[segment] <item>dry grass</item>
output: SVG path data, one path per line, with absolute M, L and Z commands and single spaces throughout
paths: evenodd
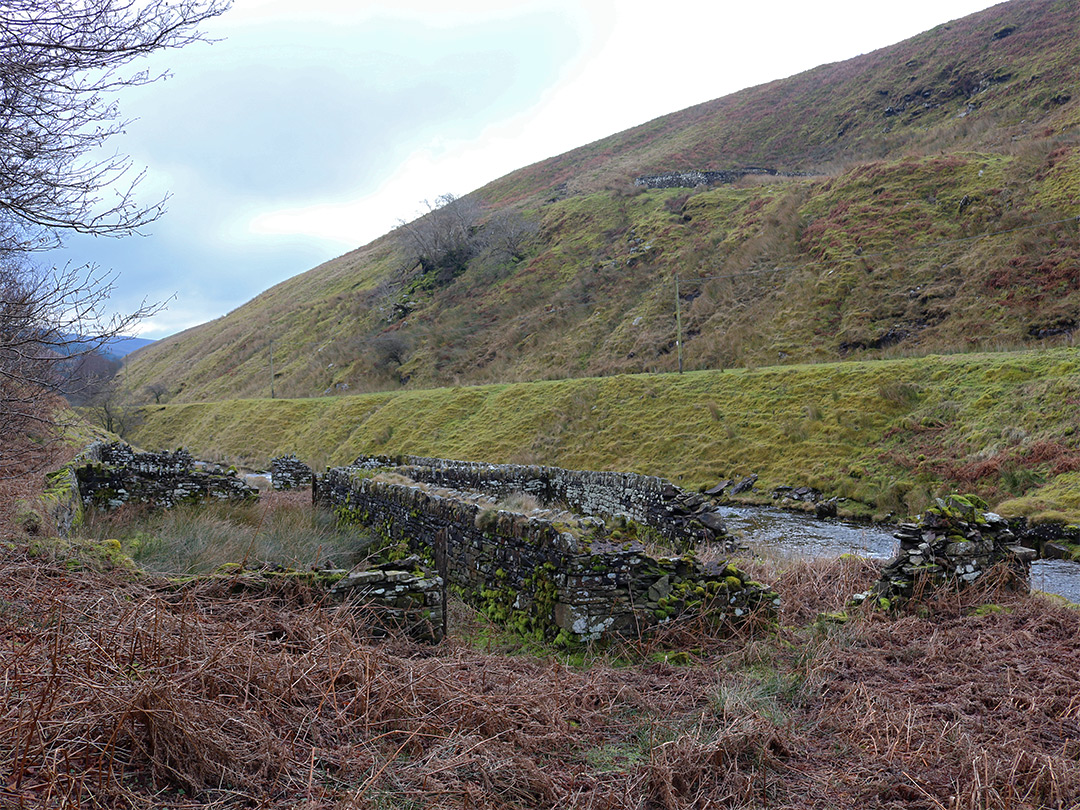
M 752 629 L 726 641 L 698 636 L 691 652 L 659 654 L 659 646 L 595 654 L 584 669 L 554 658 L 490 653 L 456 640 L 435 648 L 369 643 L 362 611 L 326 607 L 310 594 L 234 595 L 227 582 L 179 592 L 156 580 L 138 583 L 34 560 L 17 548 L 0 560 L 0 758 L 4 772 L 0 801 L 3 807 L 553 807 L 685 808 L 690 807 L 1014 807 L 1071 807 L 1080 799 L 1080 701 L 1076 696 L 1078 615 L 1035 598 L 1003 594 L 1004 610 L 972 616 L 973 604 L 943 597 L 929 618 L 865 616 L 825 631 L 800 622 L 836 605 L 833 590 L 812 587 L 824 577 L 865 585 L 860 563 L 796 564 L 782 583 L 806 605 L 786 613 L 784 630 Z
M 148 505 L 134 504 L 106 513 L 90 510 L 79 534 L 99 544 L 114 538 L 143 570 L 174 575 L 211 573 L 227 563 L 252 568 L 281 566 L 294 569 L 350 567 L 362 561 L 375 536 L 358 528 L 338 526 L 335 516 L 326 510 L 312 510 L 310 489 L 262 493 L 257 504 L 185 504 L 169 510 L 156 510 Z
M 1010 592 L 945 594 L 920 609 L 892 616 L 867 612 L 839 625 L 815 621 L 819 613 L 836 610 L 878 575 L 875 566 L 858 560 L 744 564 L 786 596 L 779 626 L 758 623 L 724 637 L 687 621 L 642 644 L 564 653 L 521 654 L 514 641 L 455 604 L 450 639 L 434 649 L 401 642 L 373 644 L 362 606 L 333 607 L 299 585 L 277 592 L 242 592 L 228 579 L 178 588 L 162 579 L 79 570 L 28 554 L 28 539 L 14 535 L 0 561 L 0 808 L 170 808 L 642 808 L 1068 808 L 1080 803 L 1079 613 L 1055 603 Z M 989 598 L 1001 609 L 977 610 Z

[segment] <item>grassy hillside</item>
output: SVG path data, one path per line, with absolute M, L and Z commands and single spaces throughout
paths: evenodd
M 513 173 L 469 195 L 466 202 L 481 208 L 469 231 L 469 248 L 443 268 L 421 262 L 405 228 L 268 290 L 229 315 L 160 342 L 132 356 L 124 376 L 133 392 L 164 385 L 175 403 L 270 395 L 301 397 L 452 385 L 676 370 L 678 361 L 674 277 L 679 277 L 685 366 L 693 370 L 1054 345 L 1073 335 L 1080 320 L 1080 105 L 1075 66 L 1080 63 L 1080 6 L 1063 0 L 1016 0 L 934 29 L 904 43 L 690 108 Z M 733 185 L 644 191 L 632 178 L 658 172 L 762 166 L 798 176 L 751 176 Z M 500 248 L 509 221 L 524 226 L 513 251 Z
M 917 513 L 935 496 L 957 488 L 980 493 L 1006 513 L 1080 520 L 1080 352 L 1072 348 L 1007 354 L 966 355 L 656 375 L 637 375 L 289 400 L 244 400 L 155 406 L 133 439 L 149 449 L 183 444 L 198 455 L 265 465 L 271 456 L 294 452 L 317 466 L 347 463 L 360 453 L 406 453 L 496 462 L 539 463 L 573 468 L 626 470 L 665 476 L 692 488 L 737 475 L 760 474 L 760 488 L 807 484 L 853 499 L 849 510 L 879 516 Z

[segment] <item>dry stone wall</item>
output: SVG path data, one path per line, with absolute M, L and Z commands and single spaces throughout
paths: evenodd
M 417 464 L 413 470 L 424 470 L 429 481 L 406 483 L 376 479 L 376 460 L 368 458 L 358 466 L 335 469 L 315 478 L 313 494 L 316 503 L 332 508 L 342 520 L 359 522 L 382 533 L 387 543 L 407 546 L 409 550 L 431 560 L 445 581 L 470 603 L 523 632 L 550 638 L 586 640 L 614 634 L 637 635 L 678 618 L 693 618 L 712 623 L 731 622 L 759 609 L 774 610 L 780 596 L 727 565 L 704 565 L 692 555 L 651 558 L 633 534 L 634 528 L 616 520 L 610 525 L 594 517 L 563 521 L 538 514 L 498 510 L 469 498 L 462 486 L 443 490 L 451 476 L 458 485 L 481 472 L 478 466 Z M 507 477 L 488 475 L 489 490 L 512 494 Z M 393 464 L 399 476 L 408 468 Z M 537 477 L 529 475 L 536 495 Z M 439 468 L 448 475 L 434 475 Z
M 213 466 L 201 468 L 186 451 L 154 453 L 137 453 L 128 444 L 118 442 L 110 444 L 94 443 L 80 455 L 80 461 L 73 469 L 82 504 L 109 510 L 130 503 L 152 503 L 168 509 L 180 503 L 213 500 L 252 502 L 258 498 L 258 492 L 229 472 Z
M 313 473 L 312 469 L 293 454 L 271 459 L 270 469 L 272 485 L 274 490 L 285 490 L 310 486 Z
M 747 168 L 724 170 L 691 170 L 635 177 L 634 185 L 654 189 L 679 188 L 694 188 L 700 186 L 718 184 L 729 184 L 751 175 L 762 175 L 786 177 L 795 177 L 806 176 L 806 173 L 800 172 L 779 171 L 775 169 L 758 167 L 745 167 Z
M 350 602 L 365 613 L 377 636 L 384 636 L 391 633 L 404 633 L 416 641 L 436 643 L 444 637 L 446 629 L 446 619 L 444 611 L 445 588 L 443 579 L 422 566 L 418 556 L 364 570 L 349 572 L 321 572 L 342 575 L 330 589 L 331 595 Z
M 973 497 L 952 495 L 927 510 L 917 523 L 901 524 L 896 535 L 900 542 L 900 552 L 883 568 L 881 578 L 869 592 L 855 596 L 858 602 L 872 596 L 883 607 L 889 607 L 898 600 L 903 601 L 945 585 L 960 589 L 977 582 L 996 566 L 1010 573 L 1013 587 L 1027 589 L 1031 562 L 1038 556 L 1038 551 L 1020 545 L 1008 522 L 996 514 L 984 511 L 986 504 Z
M 728 542 L 722 518 L 711 502 L 698 493 L 684 491 L 665 479 L 632 473 L 570 470 L 556 467 L 527 465 L 501 465 L 414 456 L 360 456 L 352 466 L 361 469 L 392 469 L 409 479 L 439 487 L 484 493 L 498 499 L 517 494 L 531 495 L 544 504 L 563 503 L 569 509 L 585 515 L 605 517 L 621 516 L 651 527 L 676 548 L 686 550 L 703 543 Z

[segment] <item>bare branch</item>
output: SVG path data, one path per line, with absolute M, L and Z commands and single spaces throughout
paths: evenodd
M 197 26 L 227 9 L 228 0 L 148 0 L 6 0 L 0 8 L 0 222 L 9 233 L 23 232 L 16 245 L 19 251 L 48 249 L 59 245 L 64 231 L 113 236 L 130 235 L 162 215 L 164 200 L 142 205 L 133 194 L 142 175 L 125 181 L 132 171 L 129 158 L 117 154 L 102 159 L 89 157 L 126 125 L 111 94 L 125 87 L 142 85 L 161 77 L 142 71 L 124 71 L 135 59 L 161 49 L 180 47 L 203 38 Z M 106 201 L 103 192 L 118 188 L 117 198 Z
M 118 153 L 102 157 L 102 147 L 125 126 L 113 94 L 126 87 L 143 85 L 161 77 L 130 68 L 139 57 L 204 39 L 198 26 L 228 9 L 229 0 L 5 0 L 0 6 L 0 477 L 26 468 L 25 462 L 56 437 L 59 394 L 72 394 L 71 379 L 99 385 L 111 369 L 97 354 L 112 339 L 130 332 L 136 322 L 162 309 L 163 304 L 145 304 L 130 314 L 109 316 L 105 310 L 116 276 L 91 265 L 40 270 L 29 255 L 60 246 L 67 232 L 117 237 L 132 234 L 162 215 L 165 200 L 143 204 L 134 195 L 142 174 L 132 174 L 130 158 Z

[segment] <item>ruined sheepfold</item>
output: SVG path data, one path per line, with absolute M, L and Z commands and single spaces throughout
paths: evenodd
M 233 471 L 196 461 L 186 452 L 140 453 L 123 443 L 105 444 L 98 442 L 87 448 L 70 464 L 51 474 L 47 496 L 51 502 L 50 510 L 62 534 L 69 534 L 78 524 L 85 508 L 114 509 L 130 503 L 148 503 L 160 508 L 170 508 L 179 504 L 221 501 L 253 503 L 259 493 L 235 476 Z M 442 579 L 412 560 L 401 560 L 360 571 L 295 572 L 291 571 L 245 572 L 238 566 L 223 578 L 246 589 L 279 587 L 302 580 L 311 586 L 326 590 L 329 601 L 347 601 L 362 612 L 375 636 L 406 634 L 418 641 L 439 642 L 445 633 L 444 599 L 446 590 Z M 297 466 L 293 464 L 294 478 L 303 477 Z
M 557 519 L 536 512 L 527 514 L 495 509 L 473 500 L 463 489 L 435 491 L 431 484 L 376 479 L 375 463 L 370 458 L 358 466 L 334 469 L 316 478 L 312 494 L 316 503 L 334 510 L 341 520 L 363 524 L 382 534 L 386 544 L 398 544 L 432 561 L 445 581 L 468 602 L 523 633 L 550 639 L 587 640 L 618 634 L 636 637 L 680 617 L 715 624 L 738 620 L 760 609 L 772 612 L 779 603 L 779 595 L 725 564 L 703 564 L 690 553 L 677 557 L 651 558 L 638 538 L 648 528 L 622 517 L 606 522 L 596 517 Z M 481 491 L 497 491 L 507 495 L 524 491 L 506 486 L 507 479 L 531 480 L 521 469 L 545 470 L 538 482 L 577 480 L 572 488 L 586 490 L 588 474 L 563 471 L 550 475 L 555 468 L 520 468 L 508 476 L 484 470 L 487 484 Z M 448 461 L 445 465 L 416 465 L 412 471 L 444 487 L 451 477 L 459 482 L 485 469 Z M 393 471 L 401 476 L 407 469 L 396 465 Z

